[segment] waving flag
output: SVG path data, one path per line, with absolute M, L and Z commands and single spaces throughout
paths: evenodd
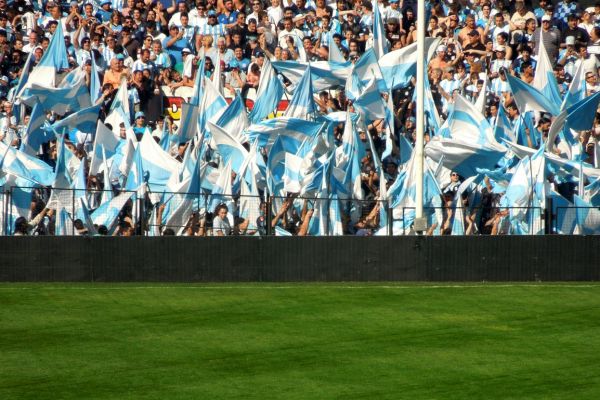
M 85 133 L 91 133 L 96 131 L 98 119 L 98 115 L 102 105 L 96 105 L 76 112 L 50 126 L 48 129 L 57 132 L 61 132 L 65 128 L 69 130 L 76 129 Z
M 313 138 L 320 133 L 326 124 L 322 123 L 307 121 L 297 118 L 279 117 L 273 119 L 261 121 L 260 123 L 249 126 L 245 134 L 251 143 L 257 140 L 260 147 L 265 147 L 269 149 L 279 135 L 286 144 L 287 152 L 295 154 L 303 142 L 308 138 Z
M 255 103 L 253 108 L 247 118 L 253 123 L 257 123 L 265 118 L 276 109 L 284 93 L 284 88 L 281 82 L 277 76 L 271 64 L 271 62 L 265 59 L 261 72 L 260 80 Z
M 40 61 L 29 75 L 27 81 L 18 94 L 19 97 L 26 97 L 30 96 L 27 91 L 33 83 L 42 86 L 40 87 L 53 88 L 56 86 L 56 74 L 61 70 L 69 68 L 68 60 L 63 31 L 62 24 L 59 23 L 51 39 L 48 47 L 44 53 Z
M 579 228 L 581 233 L 585 235 L 595 235 L 600 234 L 600 210 L 576 195 L 574 195 L 574 202 L 576 209 L 576 215 L 577 225 Z
M 312 80 L 311 75 L 311 68 L 309 64 L 302 77 L 302 78 L 296 87 L 292 98 L 287 109 L 284 114 L 285 117 L 292 118 L 299 118 L 307 120 L 314 120 L 314 114 L 318 112 L 318 108 L 315 103 L 313 96 Z
M 379 8 L 377 0 L 373 0 L 373 47 L 376 57 L 379 59 L 387 53 L 388 49 L 386 34 Z
M 547 98 L 545 94 L 524 82 L 520 79 L 512 76 L 510 74 L 506 74 L 507 80 L 516 103 L 521 113 L 528 111 L 548 112 L 555 116 L 559 114 L 559 105 L 555 104 L 552 99 Z
M 246 158 L 248 157 L 248 152 L 239 141 L 231 136 L 224 130 L 211 122 L 208 122 L 208 127 L 212 133 L 214 141 L 222 158 L 224 163 L 230 164 L 231 170 L 239 174 Z
M 585 98 L 586 94 L 586 89 L 585 74 L 584 63 L 580 62 L 575 73 L 563 100 L 560 110 L 562 111 L 579 102 Z
M 379 65 L 388 89 L 397 89 L 408 85 L 412 77 L 416 77 L 417 51 L 417 43 L 413 43 L 403 48 L 389 52 L 379 59 Z M 425 53 L 428 55 L 426 61 L 430 60 L 441 38 L 428 38 L 425 38 Z
M 312 90 L 317 91 L 327 90 L 335 86 L 343 86 L 348 78 L 352 66 L 350 62 L 340 63 L 324 61 L 310 62 L 311 77 L 312 81 Z M 303 62 L 287 61 L 276 61 L 271 63 L 276 70 L 283 75 L 295 86 L 299 83 L 310 63 Z
M 543 35 L 543 30 L 540 29 L 539 47 L 538 56 L 535 74 L 533 82 L 533 87 L 540 91 L 549 101 L 557 107 L 559 107 L 562 101 L 562 97 L 560 93 L 553 69 L 544 44 Z
M 239 93 L 218 117 L 214 117 L 213 121 L 230 135 L 241 143 L 245 142 L 246 138 L 243 133 L 249 125 L 249 123 L 245 104 Z

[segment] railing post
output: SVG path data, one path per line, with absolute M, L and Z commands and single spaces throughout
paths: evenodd
M 552 198 L 547 198 L 546 201 L 546 207 L 544 211 L 545 223 L 544 232 L 547 236 L 547 234 L 552 234 L 553 230 L 554 221 L 552 211 L 553 207 L 553 202 Z
M 268 236 L 272 235 L 272 230 L 271 226 L 272 222 L 272 206 L 271 197 L 267 196 L 266 203 L 266 211 L 265 220 L 266 227 L 265 225 L 266 235 Z
M 387 220 L 388 236 L 393 236 L 393 219 L 392 210 L 391 208 L 388 200 L 386 200 L 385 203 L 386 210 L 387 216 Z
M 72 227 L 72 236 L 75 236 L 75 228 L 74 223 L 76 219 L 75 216 L 75 189 L 72 189 L 72 222 L 73 220 Z

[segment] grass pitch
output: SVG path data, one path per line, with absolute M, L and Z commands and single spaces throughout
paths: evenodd
M 478 399 L 600 399 L 600 285 L 362 285 L 246 284 L 197 286 L 189 285 L 44 285 L 0 284 L 0 399 Z

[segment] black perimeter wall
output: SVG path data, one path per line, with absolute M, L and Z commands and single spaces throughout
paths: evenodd
M 182 237 L 147 238 L 77 237 L 0 237 L 0 281 L 55 282 L 113 282 L 118 281 L 179 282 L 344 281 L 600 281 L 600 236 L 574 236 L 426 237 L 407 236 L 403 237 L 309 237 L 303 238 L 269 237 L 188 238 Z
M 135 281 L 158 282 L 223 282 L 330 281 L 600 281 L 600 236 L 532 236 L 426 237 L 406 236 L 402 237 L 308 237 L 304 238 L 268 237 L 187 238 L 181 237 L 146 238 L 78 237 L 0 237 L 0 281 L 43 282 L 126 282 Z

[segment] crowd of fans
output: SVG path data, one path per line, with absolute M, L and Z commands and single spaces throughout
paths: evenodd
M 178 128 L 164 108 L 164 97 L 174 96 L 186 99 L 192 95 L 200 58 L 205 57 L 204 73 L 208 79 L 219 70 L 227 97 L 252 97 L 258 87 L 264 60 L 328 61 L 331 46 L 336 46 L 347 61 L 355 62 L 373 43 L 373 3 L 365 0 L 348 1 L 344 0 L 186 0 L 159 1 L 149 0 L 108 0 L 62 3 L 44 1 L 0 0 L 0 96 L 3 102 L 0 118 L 0 138 L 17 142 L 27 127 L 27 116 L 18 122 L 12 114 L 17 85 L 27 58 L 31 55 L 34 66 L 41 59 L 58 24 L 62 25 L 71 68 L 83 67 L 89 76 L 94 61 L 103 85 L 101 119 L 108 112 L 123 76 L 127 77 L 131 115 L 139 131 L 148 126 L 158 136 L 166 123 L 171 134 Z M 600 91 L 598 76 L 600 64 L 600 5 L 583 9 L 577 1 L 567 0 L 554 4 L 545 0 L 535 4 L 530 1 L 447 0 L 427 2 L 427 36 L 443 38 L 428 66 L 431 94 L 442 120 L 446 118 L 457 92 L 474 102 L 482 90 L 487 91 L 486 115 L 493 127 L 500 106 L 504 106 L 511 121 L 519 117 L 505 74 L 515 75 L 527 83 L 533 82 L 541 39 L 548 53 L 562 94 L 566 91 L 579 64 L 583 62 L 588 94 Z M 416 0 L 379 0 L 376 5 L 382 18 L 389 50 L 400 49 L 416 41 Z M 412 144 L 415 139 L 413 85 L 392 92 L 397 138 L 402 135 Z M 350 105 L 341 87 L 320 93 L 316 101 L 322 114 L 347 110 Z M 372 154 L 368 151 L 362 163 L 363 188 L 373 199 L 378 195 L 379 185 Z M 593 129 L 580 136 L 589 163 L 598 167 L 597 150 L 600 133 L 600 118 Z M 377 215 L 378 205 L 373 205 L 364 211 L 359 224 L 344 229 L 349 232 L 372 233 L 378 225 Z M 384 120 L 377 120 L 361 133 L 361 140 L 365 142 L 370 134 L 379 157 L 383 151 Z M 388 185 L 397 175 L 401 162 L 398 148 L 383 162 Z M 40 148 L 39 157 L 52 165 L 56 153 L 54 141 Z M 540 139 L 549 133 L 550 119 L 542 114 L 535 123 Z M 304 207 L 294 224 L 294 233 L 302 232 L 306 214 L 312 209 Z M 458 176 L 446 179 L 443 192 L 456 191 Z M 89 157 L 84 146 L 73 143 L 73 150 L 79 158 Z M 20 221 L 21 231 L 30 231 L 40 220 Z M 132 222 L 118 232 L 141 232 Z M 175 147 L 172 154 L 182 160 L 185 147 Z M 537 148 L 536 135 L 530 133 L 527 146 Z M 200 234 L 201 218 L 194 215 L 196 229 L 190 234 Z M 34 203 L 44 201 L 43 189 L 34 194 Z M 287 218 L 291 214 L 280 211 L 288 201 L 272 214 Z M 230 232 L 241 228 L 218 225 L 220 230 Z M 341 139 L 342 125 L 336 129 L 336 138 Z M 90 187 L 100 184 L 90 178 Z M 216 219 L 222 211 L 213 209 Z

